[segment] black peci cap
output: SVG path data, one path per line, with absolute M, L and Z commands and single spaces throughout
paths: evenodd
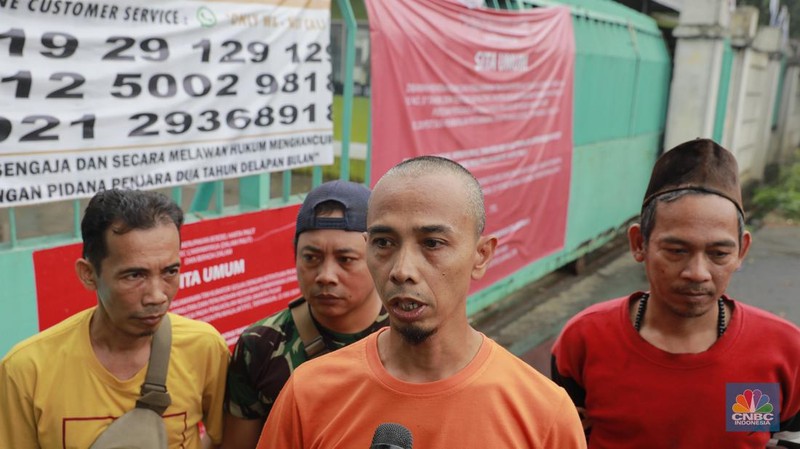
M 732 202 L 744 216 L 741 191 L 738 174 L 738 165 L 733 154 L 712 140 L 699 138 L 681 144 L 666 152 L 656 161 L 642 205 L 642 209 L 657 196 L 670 192 L 681 190 L 694 190 L 706 192 L 722 196 Z

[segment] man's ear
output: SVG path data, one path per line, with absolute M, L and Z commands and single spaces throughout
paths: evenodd
M 91 263 L 87 260 L 83 258 L 79 258 L 75 263 L 75 267 L 76 273 L 80 281 L 86 289 L 94 291 L 98 288 L 97 287 L 95 271 Z
M 476 253 L 476 257 L 472 272 L 472 279 L 477 280 L 483 277 L 487 269 L 495 251 L 498 241 L 498 240 L 493 234 L 488 236 L 481 236 L 478 241 Z
M 741 244 L 739 249 L 738 260 L 739 267 L 737 269 L 740 267 L 749 250 L 750 246 L 752 242 L 752 234 L 746 230 L 743 232 Z
M 643 262 L 645 255 L 645 243 L 640 224 L 634 223 L 628 228 L 628 237 L 630 250 L 634 258 L 638 262 Z

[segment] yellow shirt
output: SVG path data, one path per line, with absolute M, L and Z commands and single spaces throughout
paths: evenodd
M 86 449 L 112 421 L 134 407 L 146 374 L 146 367 L 130 379 L 121 381 L 105 369 L 96 358 L 90 344 L 89 325 L 94 308 L 89 308 L 16 345 L 0 362 L 0 448 L 43 448 Z M 201 448 L 198 424 L 202 421 L 213 442 L 219 444 L 222 434 L 222 407 L 229 352 L 219 333 L 209 324 L 170 314 L 172 326 L 172 344 L 167 381 L 167 386 L 172 402 L 163 415 L 168 434 L 170 448 Z

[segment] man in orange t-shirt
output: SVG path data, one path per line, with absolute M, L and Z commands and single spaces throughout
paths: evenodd
M 399 163 L 378 182 L 370 199 L 367 218 L 367 264 L 390 319 L 390 327 L 351 345 L 299 367 L 279 395 L 258 442 L 258 449 L 323 448 L 367 448 L 380 424 L 395 423 L 407 429 L 417 448 L 585 448 L 585 438 L 576 410 L 566 392 L 469 325 L 466 313 L 466 301 L 471 280 L 483 277 L 497 245 L 497 237 L 483 235 L 485 216 L 483 198 L 479 183 L 468 170 L 448 159 L 425 156 Z M 411 447 L 410 441 L 383 441 L 398 447 Z

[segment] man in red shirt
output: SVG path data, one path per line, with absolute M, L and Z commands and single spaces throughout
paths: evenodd
M 737 163 L 733 155 L 710 139 L 698 139 L 676 146 L 657 160 L 643 203 L 640 223 L 631 226 L 628 233 L 631 252 L 637 261 L 643 263 L 651 289 L 591 306 L 569 321 L 554 346 L 552 378 L 569 392 L 582 417 L 590 448 L 762 448 L 779 444 L 778 439 L 795 439 L 800 428 L 800 377 L 800 328 L 773 315 L 730 298 L 725 292 L 732 274 L 740 267 L 751 243 L 751 234 L 745 230 Z

